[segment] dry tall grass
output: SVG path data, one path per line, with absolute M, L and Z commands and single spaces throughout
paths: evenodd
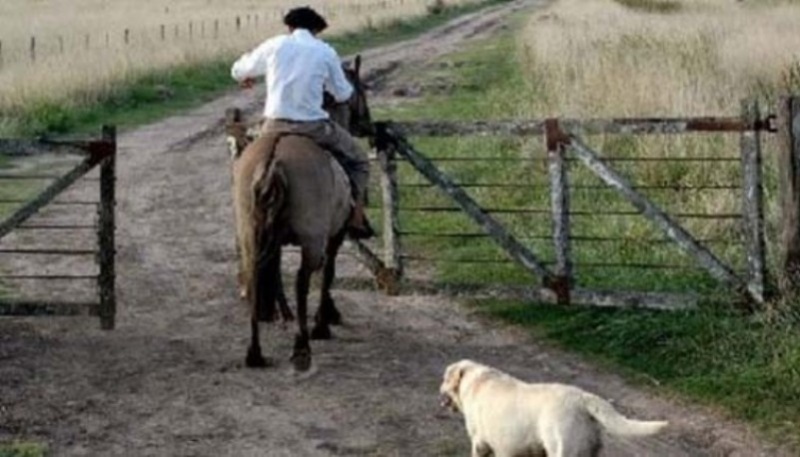
M 295 5 L 278 0 L 97 0 L 3 0 L 0 5 L 0 113 L 43 101 L 80 103 L 92 101 L 127 79 L 150 71 L 188 63 L 233 57 L 269 36 L 283 31 L 281 20 L 284 11 Z M 328 35 L 350 31 L 368 25 L 378 26 L 385 21 L 424 13 L 431 0 L 306 0 L 301 3 L 317 8 L 332 23 Z M 30 53 L 30 37 L 36 37 L 36 60 L 32 63 Z M 448 0 L 448 4 L 467 3 L 471 0 Z M 238 16 L 241 27 L 235 26 Z M 127 31 L 129 44 L 124 42 Z
M 771 95 L 790 86 L 800 91 L 800 33 L 800 2 L 771 2 L 720 0 L 682 0 L 678 9 L 665 14 L 626 7 L 612 0 L 561 0 L 530 21 L 521 38 L 522 57 L 534 95 L 534 103 L 524 108 L 527 113 L 584 116 L 720 115 L 738 113 L 741 99 L 753 95 Z

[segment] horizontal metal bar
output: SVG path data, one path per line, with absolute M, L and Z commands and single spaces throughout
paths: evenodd
M 525 189 L 544 188 L 547 186 L 541 185 L 520 184 L 500 183 L 456 183 L 459 187 L 466 188 L 521 188 Z M 425 189 L 435 187 L 435 185 L 428 183 L 402 183 L 402 182 L 397 185 L 402 188 L 421 188 Z
M 58 249 L 0 249 L 0 254 L 20 254 L 43 255 L 93 255 L 98 253 L 94 250 L 80 250 Z
M 729 190 L 740 190 L 742 186 L 732 185 L 709 185 L 687 186 L 663 185 L 640 185 L 631 187 L 638 190 L 688 191 Z M 544 184 L 525 184 L 503 183 L 456 183 L 459 187 L 466 188 L 512 188 L 535 189 L 549 189 L 551 186 Z M 568 189 L 577 190 L 597 190 L 616 191 L 616 189 L 606 185 L 571 185 Z M 402 188 L 418 188 L 425 189 L 435 187 L 433 184 L 425 183 L 401 183 L 397 185 Z
M 548 209 L 532 208 L 483 208 L 484 212 L 492 214 L 549 214 L 552 212 Z M 675 213 L 670 215 L 677 218 L 694 219 L 738 219 L 742 218 L 742 214 L 726 213 L 713 214 L 699 213 Z M 573 216 L 641 216 L 642 214 L 637 211 L 570 211 L 569 214 Z M 460 208 L 452 207 L 426 206 L 407 206 L 398 208 L 400 211 L 409 212 L 415 211 L 420 212 L 461 212 Z
M 489 263 L 492 264 L 510 264 L 515 263 L 509 259 L 459 259 L 437 258 L 423 256 L 407 255 L 401 255 L 400 257 L 405 260 L 411 261 L 422 262 L 458 263 L 473 264 Z M 553 264 L 553 262 L 541 262 L 545 265 Z
M 631 243 L 644 244 L 648 243 L 657 244 L 666 244 L 673 243 L 673 240 L 662 238 L 636 238 L 614 237 L 572 236 L 568 239 L 579 242 L 608 242 Z M 478 232 L 437 232 L 415 231 L 401 231 L 397 233 L 402 236 L 421 238 L 452 238 L 459 239 L 482 238 L 487 238 L 486 234 Z M 736 244 L 727 239 L 721 238 L 709 238 L 707 239 L 698 239 L 699 242 L 707 244 Z M 533 235 L 529 236 L 523 236 L 519 239 L 528 240 L 552 240 L 552 235 Z
M 543 162 L 547 160 L 543 158 L 527 157 L 507 157 L 485 156 L 456 156 L 446 157 L 426 156 L 427 159 L 434 162 Z M 408 162 L 404 159 L 401 159 L 400 162 Z
M 27 225 L 21 225 L 16 227 L 15 230 L 96 230 L 98 226 L 94 225 L 58 225 L 36 224 L 29 224 Z
M 610 156 L 601 158 L 603 162 L 707 162 L 711 163 L 724 162 L 741 162 L 741 157 L 631 157 Z M 546 162 L 549 160 L 545 157 L 508 157 L 486 156 L 428 156 L 426 158 L 434 162 Z M 578 159 L 566 159 L 565 162 L 578 162 Z
M 648 269 L 673 270 L 680 270 L 703 271 L 702 268 L 684 265 L 668 264 L 636 263 L 593 262 L 572 262 L 575 267 L 598 268 Z M 509 264 L 514 263 L 509 259 L 481 258 L 440 258 L 427 256 L 407 255 L 400 255 L 405 260 L 418 262 L 462 264 Z M 550 261 L 543 261 L 543 265 L 552 265 L 556 262 Z
M 45 140 L 7 139 L 0 139 L 0 155 L 15 156 L 26 156 L 45 153 L 62 153 L 83 155 L 89 153 L 91 148 L 91 143 L 83 141 L 67 142 L 62 142 Z
M 66 316 L 87 315 L 97 316 L 99 311 L 99 304 L 92 302 L 67 302 L 63 303 L 50 301 L 16 300 L 0 300 L 0 316 L 38 316 L 42 315 L 57 316 Z
M 63 175 L 38 174 L 40 175 L 20 175 L 12 174 L 0 173 L 0 180 L 51 180 L 60 178 Z
M 606 119 L 559 119 L 559 124 L 566 132 L 588 134 L 677 134 L 689 132 L 737 132 L 758 130 L 773 131 L 769 117 L 749 124 L 738 117 L 681 117 L 679 118 L 628 118 Z M 423 121 L 411 122 L 396 122 L 396 126 L 407 135 L 422 136 L 438 136 L 477 135 L 481 136 L 508 135 L 520 136 L 543 135 L 545 131 L 545 120 L 526 120 L 524 121 L 489 121 L 467 122 L 442 121 L 432 122 Z
M 96 280 L 98 276 L 96 275 L 0 275 L 0 279 L 7 280 Z
M 648 243 L 657 244 L 667 244 L 674 243 L 674 240 L 663 238 L 643 238 L 639 239 L 635 238 L 613 237 L 574 236 L 569 239 L 579 242 L 614 242 L 644 244 Z M 738 244 L 724 238 L 708 238 L 704 239 L 698 239 L 698 242 L 706 244 Z
M 49 203 L 49 205 L 77 206 L 86 206 L 95 205 L 99 204 L 99 201 L 54 201 Z M 29 199 L 0 199 L 0 204 L 19 204 L 26 203 L 30 201 Z
M 704 271 L 702 268 L 685 265 L 669 264 L 634 263 L 595 262 L 575 262 L 572 264 L 578 267 L 595 268 L 611 268 L 634 269 L 646 269 L 669 270 L 681 270 Z

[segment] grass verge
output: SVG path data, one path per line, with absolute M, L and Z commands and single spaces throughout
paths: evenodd
M 38 443 L 28 442 L 16 441 L 9 444 L 0 444 L 0 457 L 45 457 L 47 454 L 47 447 Z
M 710 307 L 698 311 L 669 313 L 640 310 L 618 310 L 575 308 L 571 309 L 508 301 L 480 301 L 473 305 L 484 314 L 527 329 L 533 335 L 555 343 L 564 348 L 586 355 L 626 374 L 630 378 L 642 384 L 659 387 L 706 404 L 721 406 L 734 417 L 755 424 L 772 439 L 800 449 L 800 321 L 797 316 L 765 321 L 757 321 Z

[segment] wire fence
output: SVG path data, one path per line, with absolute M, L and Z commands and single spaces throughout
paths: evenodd
M 74 30 L 64 33 L 44 32 L 12 37 L 0 35 L 0 69 L 17 64 L 34 65 L 54 57 L 82 53 L 90 53 L 109 49 L 122 50 L 139 46 L 166 46 L 196 42 L 213 42 L 230 36 L 252 32 L 274 32 L 288 10 L 286 6 L 275 5 L 262 11 L 251 10 L 237 14 L 212 18 L 195 18 L 183 20 L 164 21 L 143 25 L 133 25 L 102 30 L 94 28 L 83 31 Z M 403 11 L 412 5 L 415 11 L 429 4 L 429 0 L 373 0 L 369 1 L 337 2 L 333 4 L 322 4 L 317 7 L 321 14 L 332 21 L 342 19 L 352 23 L 352 18 L 358 18 L 359 26 L 378 27 L 393 15 L 386 13 L 395 10 Z

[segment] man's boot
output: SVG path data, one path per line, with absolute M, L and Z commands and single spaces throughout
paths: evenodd
M 365 212 L 363 203 L 356 201 L 352 209 L 350 219 L 347 226 L 349 236 L 354 239 L 367 239 L 375 236 L 375 233 L 368 221 Z

